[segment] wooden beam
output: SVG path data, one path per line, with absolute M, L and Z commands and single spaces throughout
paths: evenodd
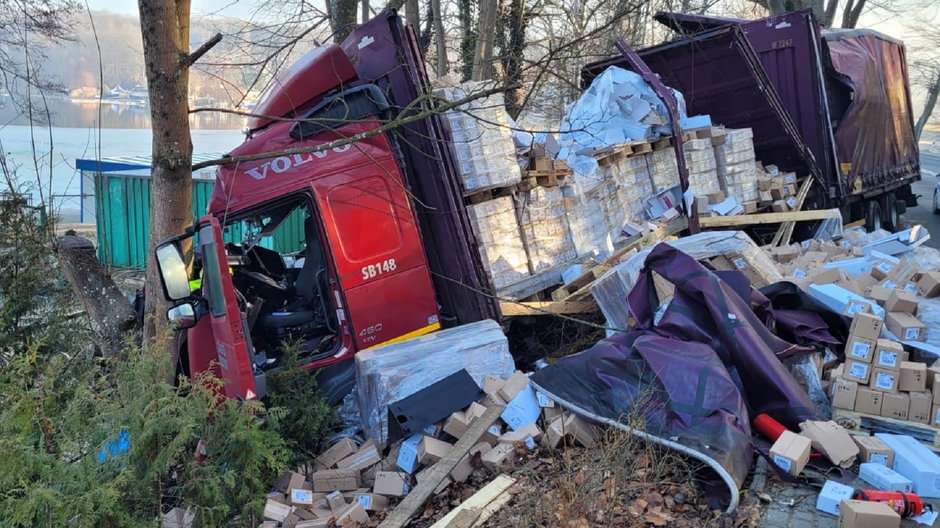
M 592 301 L 585 301 L 523 302 L 499 302 L 500 311 L 504 317 L 518 316 L 592 313 L 598 310 L 596 304 Z
M 795 222 L 800 221 L 834 218 L 842 218 L 838 209 L 830 209 L 828 210 L 815 210 L 782 212 L 729 216 L 702 217 L 700 221 L 702 227 L 728 227 L 779 223 L 791 221 Z
M 789 244 L 790 239 L 796 223 L 793 221 L 787 221 L 780 226 L 771 243 L 771 247 L 783 246 Z M 814 180 L 814 175 L 809 175 L 804 180 L 797 194 L 797 202 L 794 209 L 797 211 L 802 210 L 803 205 Z
M 478 491 L 430 527 L 433 528 L 448 528 L 456 525 L 452 524 L 461 515 L 460 512 L 468 510 L 475 510 L 481 514 L 487 510 L 487 506 L 496 501 L 500 507 L 507 501 L 498 499 L 515 483 L 515 479 L 506 475 L 500 475 Z M 473 526 L 481 525 L 479 516 L 474 523 Z M 496 511 L 492 509 L 487 517 Z
M 497 420 L 506 407 L 501 405 L 488 408 L 479 419 L 475 420 L 467 431 L 445 456 L 427 470 L 428 474 L 424 480 L 419 483 L 385 519 L 378 528 L 403 528 L 431 496 L 440 484 L 449 474 L 458 463 L 479 440 L 490 426 Z

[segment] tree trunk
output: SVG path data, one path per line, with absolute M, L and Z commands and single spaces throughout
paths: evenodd
M 831 27 L 832 23 L 835 18 L 835 13 L 838 6 L 839 0 L 828 0 L 825 10 L 823 14 L 819 19 L 819 23 L 824 27 Z
M 461 68 L 461 81 L 467 81 L 472 77 L 474 53 L 476 40 L 476 33 L 473 26 L 473 13 L 471 0 L 458 0 L 458 17 L 461 28 L 460 52 Z
M 938 95 L 940 95 L 940 70 L 934 77 L 932 84 L 928 88 L 928 94 L 923 111 L 919 117 L 915 126 L 915 136 L 917 140 L 919 140 L 925 126 L 932 114 L 938 100 Z
M 435 34 L 437 59 L 436 64 L 436 72 L 439 78 L 448 73 L 448 62 L 446 42 L 446 37 L 443 20 L 443 13 L 441 4 L 441 0 L 430 0 L 431 8 L 434 20 L 434 30 Z
M 330 5 L 329 13 L 331 28 L 333 32 L 333 41 L 340 44 L 356 27 L 358 0 L 327 0 L 327 4 Z
M 361 0 L 361 23 L 365 23 L 371 18 L 370 5 L 369 0 Z
M 193 222 L 192 201 L 192 148 L 188 112 L 189 24 L 190 8 L 189 0 L 138 0 L 152 123 L 152 176 L 149 246 L 146 281 L 146 296 L 145 347 L 156 337 L 167 337 L 168 325 L 165 315 L 168 304 L 165 299 L 154 257 L 154 246 L 168 237 L 181 233 Z M 178 350 L 168 338 L 156 341 L 164 344 L 175 368 L 178 363 Z
M 427 1 L 426 15 L 422 21 L 425 27 L 420 28 L 419 43 L 422 53 L 426 58 L 432 40 L 435 26 L 433 11 L 431 4 L 431 0 Z M 418 30 L 417 26 L 415 29 Z
M 418 0 L 405 0 L 405 19 L 407 23 L 413 26 L 415 31 L 420 31 L 420 15 L 419 10 L 420 8 Z
M 498 0 L 480 0 L 479 23 L 473 62 L 472 79 L 477 81 L 492 78 L 492 73 L 491 61 L 492 59 L 492 51 L 495 38 L 495 24 L 498 7 Z
M 867 0 L 857 0 L 857 3 L 853 9 L 846 8 L 846 12 L 847 18 L 844 19 L 842 27 L 845 28 L 855 28 L 857 25 Z
M 505 79 L 507 83 L 518 84 L 522 69 L 526 40 L 525 35 L 527 22 L 525 18 L 525 0 L 511 0 L 508 22 L 509 36 L 508 48 L 505 53 L 506 57 L 505 64 Z M 508 112 L 513 119 L 517 118 L 522 109 L 523 94 L 520 86 L 509 87 L 506 93 L 506 107 Z
M 74 236 L 63 236 L 58 238 L 56 256 L 77 297 L 82 303 L 86 313 L 91 321 L 96 335 L 96 341 L 104 356 L 112 358 L 126 357 L 124 340 L 127 334 L 137 327 L 138 321 L 134 309 L 116 286 L 110 275 L 106 273 L 98 260 L 95 248 L 92 242 L 82 237 Z

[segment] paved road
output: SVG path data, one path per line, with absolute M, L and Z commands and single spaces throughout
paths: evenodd
M 940 249 L 940 215 L 933 213 L 933 190 L 940 174 L 940 155 L 921 153 L 921 160 L 922 180 L 912 185 L 914 193 L 921 195 L 918 208 L 909 208 L 904 217 L 910 224 L 923 224 L 931 234 L 931 240 L 927 241 L 926 245 Z

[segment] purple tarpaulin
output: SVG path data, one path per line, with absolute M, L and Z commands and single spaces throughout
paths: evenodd
M 704 477 L 716 486 L 705 487 L 714 502 L 732 510 L 737 505 L 737 494 L 752 464 L 750 417 L 764 412 L 792 429 L 807 419 L 818 419 L 807 394 L 778 358 L 810 349 L 778 339 L 764 324 L 773 321 L 773 311 L 767 298 L 752 288 L 750 299 L 743 299 L 730 284 L 683 252 L 661 243 L 650 253 L 636 285 L 629 296 L 629 306 L 637 325 L 629 332 L 604 339 L 586 351 L 559 360 L 532 375 L 532 381 L 540 391 L 586 417 L 623 427 L 640 413 L 646 422 L 643 431 L 630 431 L 686 453 L 705 462 L 716 473 Z M 677 286 L 675 295 L 656 325 L 653 318 L 659 304 L 653 284 L 653 271 Z

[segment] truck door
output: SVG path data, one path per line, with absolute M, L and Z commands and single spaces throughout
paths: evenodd
M 225 396 L 232 398 L 255 399 L 257 394 L 240 311 L 231 277 L 220 224 L 214 217 L 208 216 L 202 220 L 198 235 L 198 247 L 202 257 L 202 291 L 208 303 L 215 349 L 213 356 L 218 363 L 221 377 L 227 381 L 224 387 Z
M 357 350 L 423 334 L 439 328 L 437 304 L 422 244 L 401 175 L 393 158 L 389 157 L 364 166 L 351 168 L 346 172 L 319 179 L 314 182 L 315 193 L 322 213 L 324 226 L 346 301 L 347 311 Z

